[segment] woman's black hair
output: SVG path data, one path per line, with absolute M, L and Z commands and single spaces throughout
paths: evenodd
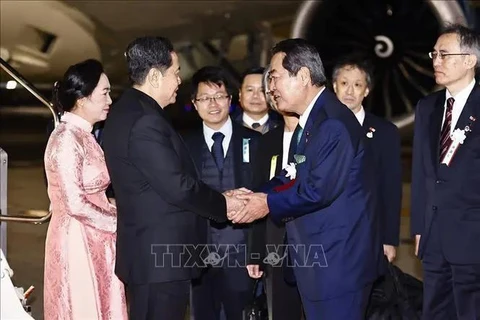
M 97 60 L 93 59 L 89 59 L 69 67 L 65 73 L 62 80 L 55 83 L 53 91 L 53 102 L 58 111 L 62 113 L 66 111 L 71 111 L 79 99 L 90 96 L 96 87 L 102 74 L 104 71 L 102 64 Z

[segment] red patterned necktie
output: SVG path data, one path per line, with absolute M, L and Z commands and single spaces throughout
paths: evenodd
M 445 118 L 442 128 L 440 138 L 440 162 L 443 159 L 450 145 L 451 141 L 450 135 L 451 129 L 452 117 L 452 113 L 454 101 L 454 98 L 451 97 L 447 99 L 447 104 Z

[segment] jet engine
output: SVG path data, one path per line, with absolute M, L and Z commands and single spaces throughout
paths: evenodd
M 323 1 L 306 1 L 300 6 L 294 22 L 291 37 L 296 38 L 305 38 L 317 47 L 324 63 L 327 77 L 331 76 L 333 66 L 341 56 L 352 53 L 359 53 L 369 58 L 375 68 L 374 77 L 374 87 L 364 103 L 364 107 L 375 114 L 391 120 L 400 128 L 410 126 L 414 119 L 414 109 L 417 101 L 424 96 L 438 89 L 434 79 L 432 62 L 427 53 L 432 50 L 441 29 L 449 23 L 467 24 L 465 16 L 460 6 L 456 1 L 414 0 L 325 0 Z

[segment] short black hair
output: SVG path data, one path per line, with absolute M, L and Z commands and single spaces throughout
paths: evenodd
M 367 86 L 370 91 L 373 86 L 373 76 L 374 72 L 373 65 L 369 59 L 365 56 L 356 54 L 351 54 L 353 55 L 348 55 L 341 58 L 335 65 L 333 69 L 332 76 L 332 82 L 335 82 L 341 69 L 347 66 L 351 66 L 357 68 L 365 73 L 366 77 Z
M 173 45 L 167 38 L 161 37 L 150 37 L 144 37 L 138 38 L 131 42 L 128 46 L 125 53 L 128 67 L 128 72 L 130 80 L 133 84 L 139 85 L 143 84 L 148 73 L 153 68 L 159 69 L 162 73 L 172 65 L 172 60 L 171 53 L 174 52 Z
M 192 90 L 191 99 L 194 100 L 198 92 L 198 87 L 200 83 L 209 83 L 214 84 L 218 86 L 224 86 L 226 90 L 229 95 L 233 95 L 234 90 L 233 81 L 231 77 L 225 69 L 221 67 L 217 66 L 205 66 L 197 71 L 192 77 Z
M 265 68 L 263 67 L 256 67 L 248 69 L 243 73 L 242 78 L 242 83 L 248 75 L 256 74 L 261 75 L 263 75 L 265 71 Z
M 82 62 L 70 66 L 65 73 L 62 80 L 55 83 L 53 91 L 53 102 L 55 107 L 59 112 L 70 111 L 75 107 L 76 102 L 80 99 L 91 95 L 98 84 L 101 76 L 104 72 L 103 65 L 97 60 L 93 59 L 89 59 Z
M 480 36 L 477 31 L 459 24 L 451 24 L 446 26 L 440 34 L 440 36 L 447 34 L 456 34 L 459 39 L 460 48 L 476 56 L 477 60 L 476 68 L 478 68 L 480 64 Z
M 302 67 L 306 67 L 310 72 L 312 84 L 319 87 L 327 83 L 323 64 L 318 51 L 315 47 L 304 39 L 298 38 L 294 39 L 287 39 L 280 42 L 275 45 L 272 50 L 272 56 L 282 52 L 286 54 L 281 65 L 288 71 L 290 76 L 296 76 L 298 72 Z

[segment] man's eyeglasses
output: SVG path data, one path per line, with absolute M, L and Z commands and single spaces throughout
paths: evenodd
M 440 58 L 440 60 L 444 60 L 446 56 L 455 56 L 466 55 L 470 55 L 470 53 L 450 53 L 436 52 L 432 51 L 434 52 L 429 52 L 428 55 L 432 60 L 435 60 L 436 58 Z
M 218 103 L 222 102 L 231 97 L 228 95 L 215 95 L 217 96 L 209 97 L 203 97 L 194 99 L 195 102 L 202 104 L 206 104 L 211 102 L 214 101 L 217 103 Z

